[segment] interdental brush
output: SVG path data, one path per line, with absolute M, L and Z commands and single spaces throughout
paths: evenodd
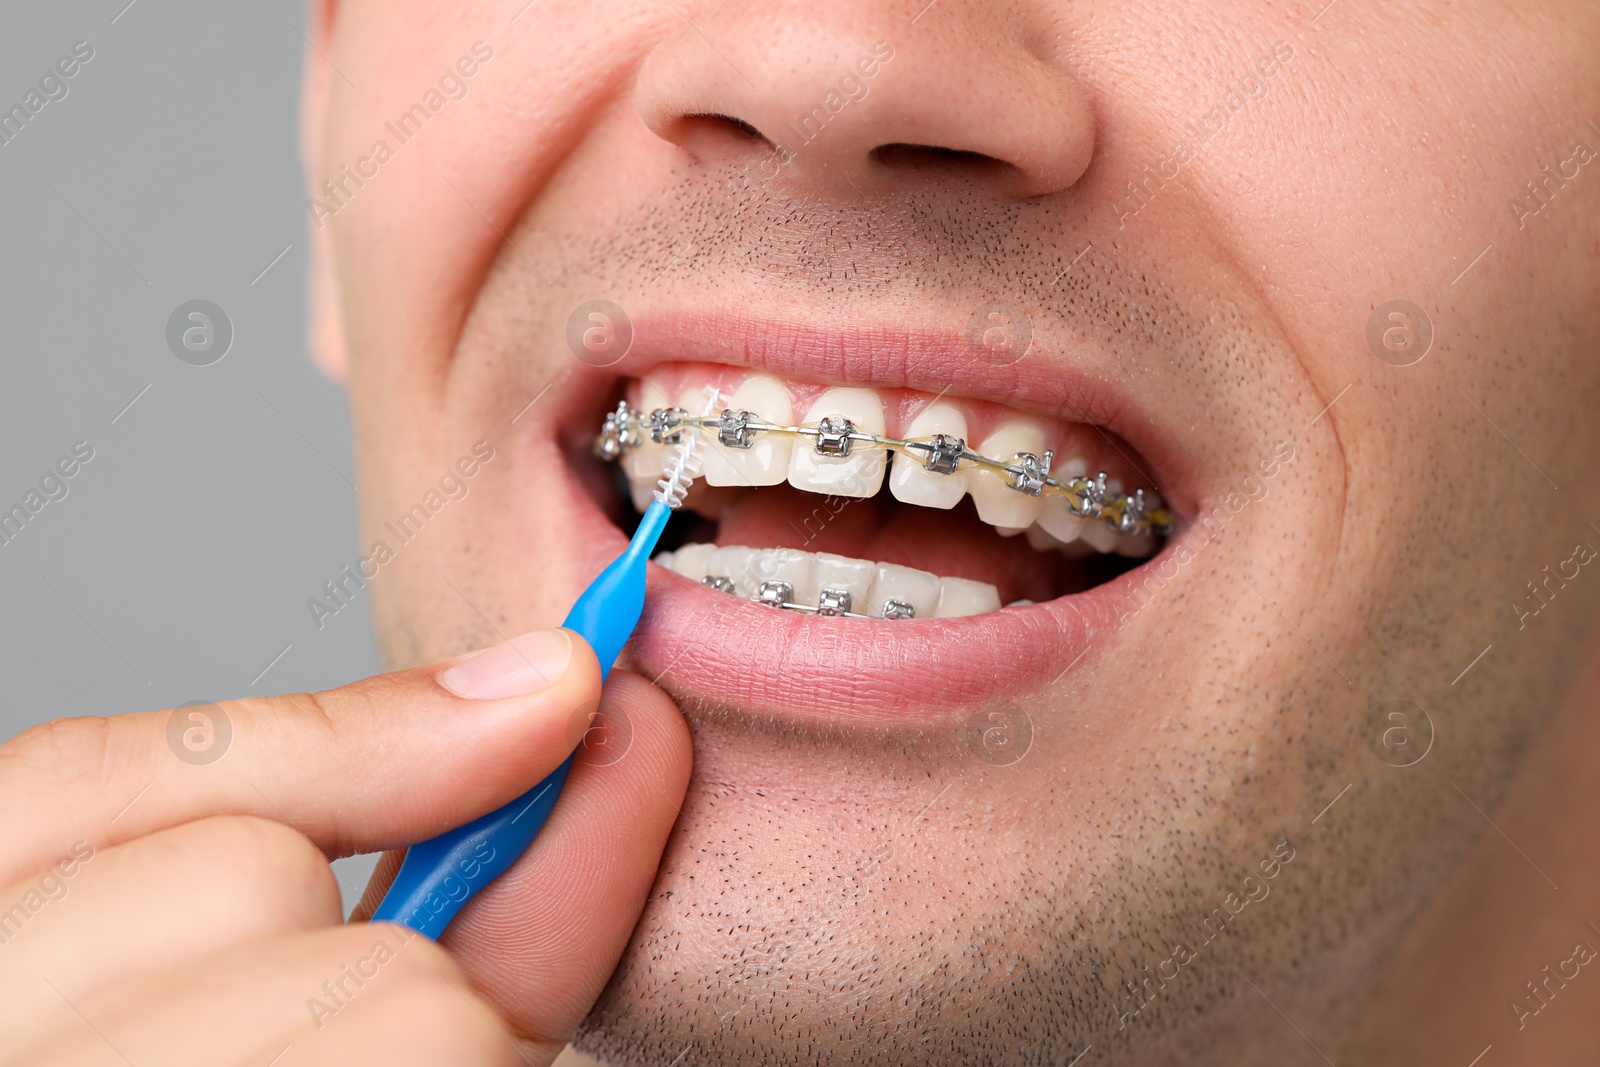
M 494 812 L 407 850 L 402 866 L 371 920 L 398 922 L 436 940 L 466 901 L 504 872 L 527 850 L 553 809 L 577 753 L 576 748 L 557 769 L 530 791 Z M 562 626 L 583 636 L 594 648 L 604 680 L 641 617 L 645 594 L 647 565 L 672 510 L 678 509 L 700 469 L 699 435 L 686 433 L 678 443 L 652 501 L 625 551 L 601 572 L 579 597 Z M 709 388 L 708 412 L 716 406 L 718 391 Z

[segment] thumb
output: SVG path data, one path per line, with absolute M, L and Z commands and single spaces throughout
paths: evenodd
M 288 823 L 332 856 L 388 849 L 436 835 L 507 803 L 554 770 L 579 742 L 599 704 L 600 674 L 594 654 L 583 638 L 564 629 L 528 633 L 476 655 L 374 677 L 324 692 L 232 701 L 107 718 L 60 719 L 24 732 L 0 748 L 0 819 L 9 839 L 0 863 L 0 884 L 46 866 L 75 841 L 104 847 L 208 815 L 253 815 Z

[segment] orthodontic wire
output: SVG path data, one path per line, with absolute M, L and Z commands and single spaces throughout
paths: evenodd
M 901 439 L 859 431 L 847 417 L 828 416 L 815 423 L 788 425 L 758 421 L 751 412 L 725 409 L 718 415 L 691 416 L 681 408 L 658 408 L 647 414 L 623 401 L 606 416 L 593 450 L 600 458 L 615 460 L 644 442 L 646 433 L 655 444 L 674 444 L 685 438 L 684 430 L 712 431 L 724 447 L 749 448 L 751 433 L 773 433 L 812 439 L 817 454 L 846 458 L 855 442 L 913 456 L 928 470 L 946 475 L 959 470 L 986 469 L 1001 475 L 1009 488 L 1032 495 L 1065 495 L 1073 515 L 1088 520 L 1103 520 L 1114 532 L 1134 535 L 1171 533 L 1175 519 L 1154 493 L 1140 489 L 1131 494 L 1110 491 L 1103 470 L 1094 479 L 1076 475 L 1063 481 L 1048 473 L 1055 457 L 1049 449 L 1042 456 L 1019 452 L 1009 461 L 987 457 L 968 449 L 963 439 L 940 434 L 925 438 Z

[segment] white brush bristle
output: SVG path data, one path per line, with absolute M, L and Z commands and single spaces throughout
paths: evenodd
M 681 507 L 695 479 L 701 475 L 703 464 L 699 432 L 686 430 L 666 463 L 654 497 L 670 509 L 675 510 Z M 711 415 L 721 403 L 720 389 L 709 385 L 706 389 L 707 403 L 702 415 Z
M 697 434 L 685 433 L 683 439 L 668 460 L 654 497 L 672 510 L 680 508 L 695 479 L 700 475 L 703 465 Z

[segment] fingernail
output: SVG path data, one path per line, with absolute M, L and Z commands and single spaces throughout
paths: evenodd
M 489 700 L 532 694 L 550 686 L 563 676 L 570 662 L 572 648 L 570 636 L 562 629 L 532 631 L 479 653 L 469 659 L 448 668 L 437 677 L 439 684 L 457 696 L 468 699 Z

